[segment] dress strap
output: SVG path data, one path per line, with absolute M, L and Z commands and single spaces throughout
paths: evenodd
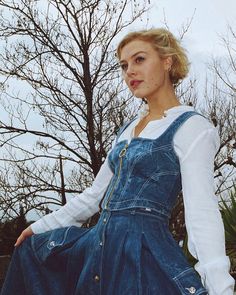
M 199 115 L 205 117 L 199 113 L 195 111 L 188 111 L 186 112 L 185 112 L 175 119 L 169 126 L 164 133 L 165 137 L 166 139 L 166 137 L 172 140 L 174 136 L 177 131 L 183 124 L 186 121 L 191 117 L 194 115 Z

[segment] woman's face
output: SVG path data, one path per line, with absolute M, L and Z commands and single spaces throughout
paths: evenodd
M 124 79 L 132 94 L 139 98 L 145 98 L 149 100 L 156 97 L 165 90 L 165 87 L 170 83 L 168 71 L 171 65 L 171 59 L 170 57 L 163 59 L 160 58 L 158 53 L 148 41 L 142 41 L 137 39 L 130 42 L 123 47 L 120 54 L 120 63 Z

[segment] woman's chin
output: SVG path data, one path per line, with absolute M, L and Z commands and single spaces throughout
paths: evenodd
M 140 98 L 141 99 L 145 97 L 144 95 L 137 91 L 136 93 L 134 90 L 132 94 L 137 98 Z

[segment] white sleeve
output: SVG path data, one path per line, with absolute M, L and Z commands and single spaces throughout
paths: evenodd
M 58 210 L 46 215 L 31 225 L 32 231 L 37 234 L 50 230 L 62 227 L 70 226 L 72 225 L 81 226 L 85 221 L 99 210 L 99 204 L 106 190 L 113 175 L 108 163 L 108 156 L 105 161 L 101 167 L 98 173 L 91 186 L 87 188 L 80 194 L 69 201 L 63 206 Z
M 205 119 L 199 116 L 192 116 L 180 129 L 175 136 L 176 150 L 180 160 L 183 196 L 184 201 L 186 226 L 188 234 L 188 247 L 190 252 L 198 261 L 195 268 L 201 276 L 202 281 L 210 295 L 233 295 L 234 281 L 229 272 L 230 263 L 225 251 L 225 240 L 223 223 L 218 206 L 218 201 L 214 192 L 214 158 L 219 146 L 219 137 L 215 128 Z

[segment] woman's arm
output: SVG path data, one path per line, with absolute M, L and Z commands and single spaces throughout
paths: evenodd
M 73 225 L 80 226 L 90 217 L 99 211 L 99 205 L 108 186 L 113 175 L 113 173 L 109 166 L 108 161 L 108 156 L 111 151 L 115 145 L 120 135 L 127 126 L 134 120 L 131 120 L 124 124 L 119 130 L 105 161 L 101 167 L 98 173 L 91 186 L 87 188 L 80 194 L 72 199 L 68 202 L 62 207 L 58 210 L 51 213 L 43 217 L 24 230 L 18 238 L 15 245 L 16 246 L 20 245 L 26 238 L 34 234 L 42 233 L 46 231 L 52 230 L 57 228 L 69 226 Z
M 32 233 L 40 233 L 57 228 L 69 226 L 74 225 L 81 226 L 85 221 L 99 210 L 99 204 L 113 175 L 108 163 L 108 158 L 106 158 L 91 186 L 87 188 L 80 194 L 69 201 L 63 206 L 58 210 L 46 215 L 31 225 Z
M 214 192 L 214 158 L 219 146 L 219 138 L 215 128 L 208 123 L 205 119 L 199 116 L 194 116 L 176 135 L 176 141 L 181 142 L 178 146 L 181 170 L 183 195 L 185 210 L 185 219 L 188 236 L 188 247 L 190 252 L 198 261 L 195 268 L 201 276 L 203 283 L 211 295 L 233 295 L 234 280 L 229 274 L 229 270 L 230 264 L 225 252 L 225 244 L 224 229 L 222 220 L 218 205 L 218 201 Z
M 46 215 L 37 221 L 32 224 L 24 230 L 22 232 L 16 241 L 15 246 L 19 246 L 25 239 L 35 234 L 41 233 L 58 228 L 63 227 L 74 225 L 80 226 L 90 217 L 99 210 L 99 204 L 108 185 L 113 174 L 109 167 L 107 158 L 101 167 L 98 174 L 93 182 L 91 187 L 86 188 L 82 193 L 72 199 L 68 202 L 62 207 L 58 210 Z

